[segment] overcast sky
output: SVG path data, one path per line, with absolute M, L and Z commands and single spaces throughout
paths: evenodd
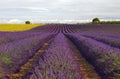
M 35 22 L 39 22 L 41 20 L 89 20 L 95 17 L 98 17 L 102 19 L 120 19 L 120 0 L 1 0 L 0 3 L 0 21 L 3 22 L 7 21 L 11 22 L 14 21 L 27 20 L 31 20 Z

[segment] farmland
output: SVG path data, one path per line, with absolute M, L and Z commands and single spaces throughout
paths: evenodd
M 41 27 L 32 26 L 27 30 L 29 26 L 25 26 L 27 27 L 26 29 L 22 28 L 16 30 L 16 32 L 12 32 L 15 30 L 10 29 L 11 32 L 0 32 L 0 79 L 120 79 L 120 28 L 120 24 L 47 24 L 45 25 L 37 25 Z M 24 31 L 21 30 L 23 29 Z
M 23 31 L 28 30 L 34 28 L 38 26 L 41 26 L 43 24 L 0 24 L 0 31 L 12 31 L 10 32 L 19 31 Z

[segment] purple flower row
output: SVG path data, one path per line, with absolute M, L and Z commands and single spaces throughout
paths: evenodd
M 33 36 L 43 34 L 40 32 L 7 32 L 3 33 L 5 32 L 0 32 L 0 44 L 4 44 L 10 42 L 11 42 L 22 39 Z
M 1 55 L 0 62 L 0 69 L 2 69 L 2 71 L 0 71 L 0 72 L 4 72 L 6 74 L 17 72 L 18 69 L 19 71 L 19 67 L 25 63 L 26 63 L 29 58 L 32 57 L 37 50 L 40 49 L 40 48 L 44 42 L 45 42 L 54 36 L 54 34 L 46 33 L 45 33 L 41 35 L 38 35 L 31 37 L 25 39 L 12 42 L 0 45 L 0 57 Z
M 69 38 L 70 39 L 74 42 L 82 53 L 85 58 L 92 64 L 103 78 L 104 79 L 109 79 L 111 77 L 112 79 L 112 77 L 116 79 L 120 78 L 119 74 L 120 68 L 120 49 L 112 47 L 108 45 L 101 42 L 99 42 L 93 39 L 82 36 L 78 33 L 73 33 L 75 34 L 69 34 L 67 35 Z
M 85 34 L 84 36 L 92 38 L 101 42 L 103 42 L 110 45 L 114 47 L 116 47 L 120 48 L 120 39 L 119 38 L 115 38 L 111 36 L 107 36 L 106 34 L 106 36 L 104 35 L 94 34 L 96 35 L 92 34 Z
M 77 61 L 74 61 L 74 52 L 76 51 L 73 51 L 78 49 L 73 49 L 71 46 L 70 42 L 64 35 L 60 33 L 61 34 L 58 34 L 56 38 L 54 40 L 48 47 L 45 51 L 40 57 L 38 65 L 33 69 L 32 74 L 33 75 L 29 75 L 29 78 L 32 79 L 39 79 L 37 78 L 42 79 L 84 79 L 84 77 L 80 75 L 80 71 L 78 74 L 79 69 L 79 65 L 75 62 Z

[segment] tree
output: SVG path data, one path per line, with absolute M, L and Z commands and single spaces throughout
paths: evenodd
M 92 24 L 99 24 L 100 22 L 99 18 L 95 18 L 92 20 Z
M 25 21 L 25 24 L 31 24 L 31 22 L 29 21 Z

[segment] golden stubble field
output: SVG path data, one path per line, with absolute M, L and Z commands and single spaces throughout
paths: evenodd
M 0 31 L 11 31 L 9 32 L 22 31 L 29 30 L 36 27 L 44 25 L 42 24 L 0 24 Z

